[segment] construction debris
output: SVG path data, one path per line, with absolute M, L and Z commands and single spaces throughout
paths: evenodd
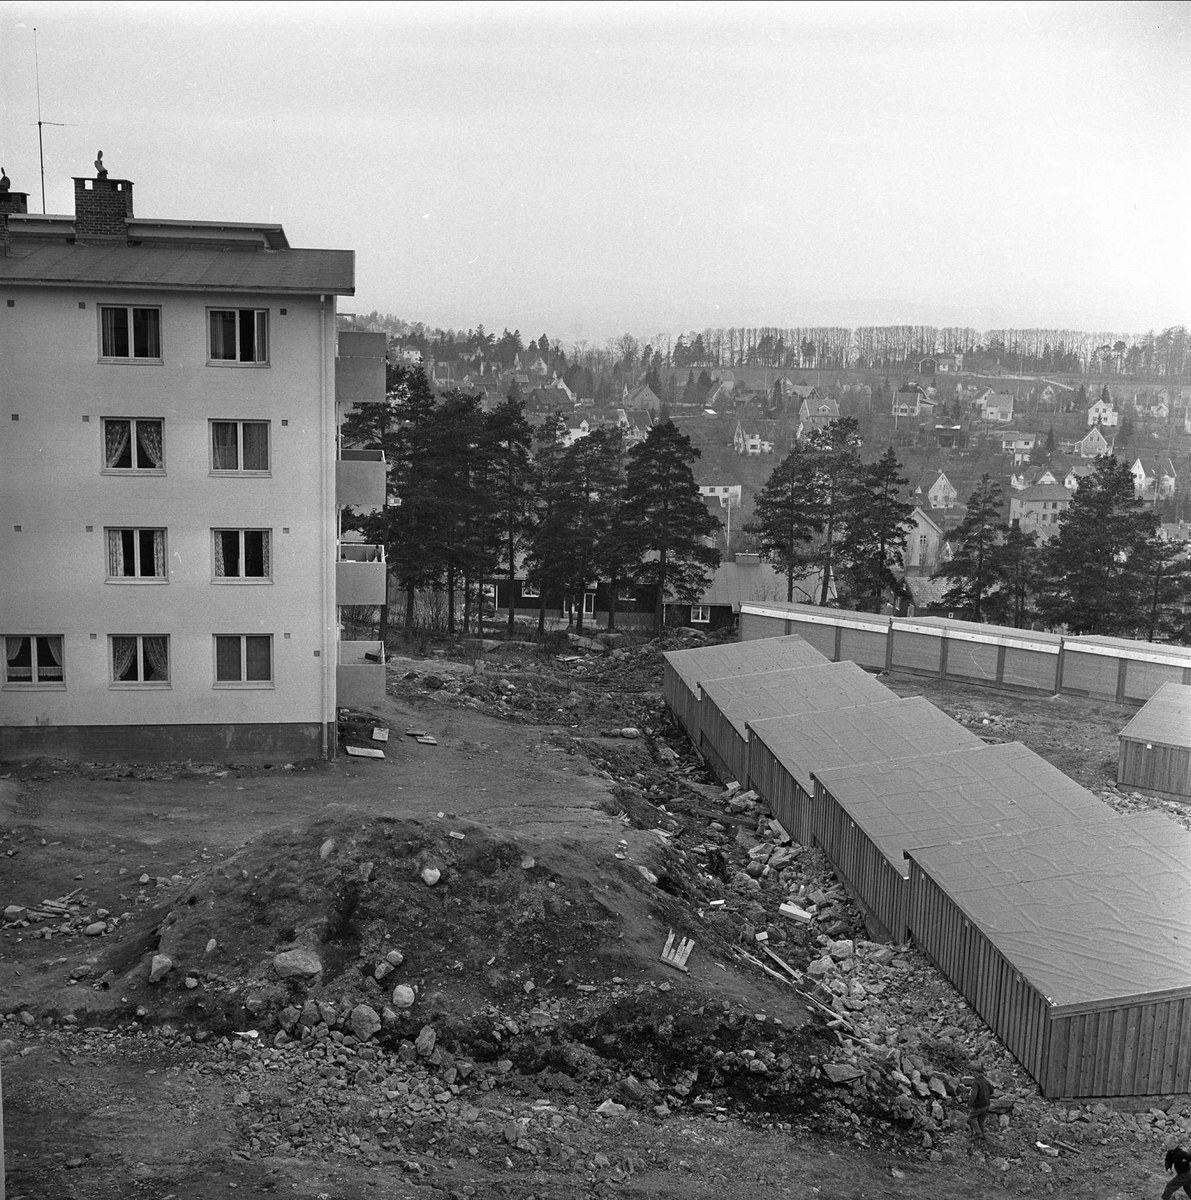
M 685 973 L 690 974 L 686 964 L 695 943 L 692 938 L 683 938 L 675 942 L 676 936 L 673 930 L 671 929 L 661 953 L 661 961 L 667 965 Z

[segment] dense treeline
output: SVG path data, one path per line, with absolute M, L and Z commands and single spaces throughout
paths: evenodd
M 344 512 L 343 524 L 386 548 L 390 575 L 403 595 L 404 629 L 412 633 L 417 594 L 428 591 L 445 593 L 450 634 L 481 627 L 485 588 L 502 578 L 512 582 L 520 570 L 540 594 L 539 625 L 544 625 L 547 597 L 577 599 L 577 626 L 582 630 L 584 591 L 598 580 L 611 581 L 613 598 L 620 585 L 652 600 L 656 630 L 660 631 L 666 602 L 697 600 L 720 556 L 708 542 L 719 526 L 699 495 L 690 467 L 700 453 L 668 420 L 655 424 L 644 441 L 626 451 L 619 429 L 603 429 L 567 445 L 565 423 L 551 420 L 535 432 L 526 420 L 522 402 L 513 396 L 486 413 L 477 396 L 453 390 L 437 398 L 420 366 L 389 365 L 386 403 L 360 405 L 346 418 L 341 431 L 346 444 L 385 450 L 388 463 L 389 507 L 372 515 Z M 510 601 L 507 621 L 511 630 L 515 613 Z M 386 603 L 382 626 L 390 619 Z
M 1191 381 L 1191 340 L 1184 325 L 1135 335 L 1114 332 L 1040 328 L 979 330 L 962 326 L 901 325 L 849 327 L 726 327 L 641 340 L 629 334 L 596 345 L 581 341 L 564 350 L 563 343 L 544 334 L 525 343 L 519 330 L 493 335 L 482 326 L 466 331 L 436 329 L 374 312 L 348 320 L 349 327 L 383 329 L 436 362 L 487 364 L 508 370 L 539 355 L 549 370 L 563 377 L 572 372 L 567 385 L 598 399 L 614 375 L 635 380 L 653 368 L 658 389 L 668 387 L 668 373 L 694 369 L 764 368 L 778 370 L 833 369 L 887 370 L 912 369 L 927 356 L 962 354 L 966 371 L 995 368 L 1007 372 L 1083 374 L 1175 383 Z

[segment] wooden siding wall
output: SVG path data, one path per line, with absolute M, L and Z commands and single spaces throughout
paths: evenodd
M 663 695 L 675 716 L 695 745 L 699 745 L 699 693 L 691 691 L 671 664 L 666 660 L 663 672 Z
M 748 782 L 768 804 L 773 814 L 795 841 L 809 846 L 814 844 L 810 799 L 807 794 L 764 743 L 754 734 L 749 737 L 749 754 Z
M 1118 762 L 1117 781 L 1122 784 L 1179 798 L 1191 797 L 1191 748 L 1169 746 L 1121 737 Z
M 1191 998 L 1161 1000 L 1109 1009 L 1057 1014 L 1052 1017 L 1047 1061 L 1045 1065 L 1046 1095 L 1057 1097 L 1154 1095 L 1191 1091 Z
M 701 749 L 709 761 L 718 764 L 717 775 L 721 776 L 723 782 L 738 781 L 744 788 L 748 775 L 748 744 L 712 699 L 704 694 L 700 704 L 699 724 L 701 737 Z
M 823 784 L 816 780 L 814 802 L 820 825 L 819 842 L 838 873 L 845 875 L 863 906 L 879 923 L 880 928 L 871 932 L 898 942 L 907 940 L 908 881 L 868 837 Z
M 1191 685 L 1191 667 L 1178 662 L 1155 663 L 1132 657 L 1128 648 L 1096 644 L 1096 649 L 1080 638 L 1063 638 L 1058 646 L 1049 640 L 1030 644 L 1031 632 L 990 625 L 978 641 L 965 629 L 949 630 L 945 621 L 928 628 L 915 625 L 913 618 L 881 617 L 841 610 L 815 608 L 813 618 L 793 609 L 787 618 L 741 611 L 740 626 L 745 641 L 797 633 L 832 661 L 848 659 L 869 670 L 896 670 L 1051 694 L 1057 691 L 1126 703 L 1143 704 L 1167 681 Z M 1139 642 L 1139 653 L 1161 653 L 1163 647 Z M 859 626 L 884 623 L 878 631 Z
M 1046 1096 L 1053 1095 L 1044 1068 L 1047 1058 L 1048 1019 L 1046 999 L 1027 983 L 977 928 L 971 925 L 943 890 L 910 859 L 908 922 L 911 937 L 969 1002 L 1039 1084 Z

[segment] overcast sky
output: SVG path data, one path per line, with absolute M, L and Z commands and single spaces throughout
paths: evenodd
M 139 216 L 283 222 L 292 245 L 356 249 L 358 295 L 341 306 L 455 327 L 520 328 L 527 341 L 542 332 L 567 340 L 729 325 L 908 323 L 1065 326 L 1130 332 L 1191 322 L 1191 5 L 1177 3 L 747 4 L 40 4 L 9 0 L 0 9 L 0 164 L 40 210 L 33 26 L 37 26 L 41 103 L 44 126 L 47 210 L 72 212 L 71 176 L 89 174 L 100 147 L 113 177 L 133 179 Z

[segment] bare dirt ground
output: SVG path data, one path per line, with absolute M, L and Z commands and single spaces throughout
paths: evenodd
M 479 666 L 437 658 L 393 661 L 385 706 L 346 722 L 344 743 L 383 747 L 387 756 L 267 769 L 208 763 L 134 768 L 40 760 L 0 768 L 0 905 L 0 1022 L 9 1199 L 122 1196 L 204 1200 L 236 1194 L 324 1197 L 799 1197 L 1043 1195 L 1074 1189 L 1089 1197 L 1159 1195 L 1163 1148 L 1191 1135 L 1191 1096 L 1122 1106 L 1049 1104 L 943 979 L 913 949 L 872 946 L 817 853 L 787 844 L 755 803 L 728 794 L 704 773 L 660 703 L 661 652 L 655 646 L 563 663 L 518 645 L 491 653 Z M 1112 786 L 1117 734 L 1132 712 L 1111 704 L 1029 697 L 892 676 L 899 694 L 922 694 L 987 737 L 1022 740 L 1119 809 L 1156 806 L 1187 823 L 1179 807 L 1121 794 Z M 964 1129 L 965 1071 L 977 1057 L 990 1066 L 1001 1109 L 988 1147 L 973 1146 Z M 669 930 L 696 939 L 686 975 L 658 961 Z M 276 955 L 297 950 L 317 955 L 317 975 L 281 978 Z M 778 915 L 786 899 L 813 913 L 809 924 Z M 410 727 L 433 734 L 436 746 L 404 736 Z M 391 729 L 387 744 L 370 740 L 375 724 Z

